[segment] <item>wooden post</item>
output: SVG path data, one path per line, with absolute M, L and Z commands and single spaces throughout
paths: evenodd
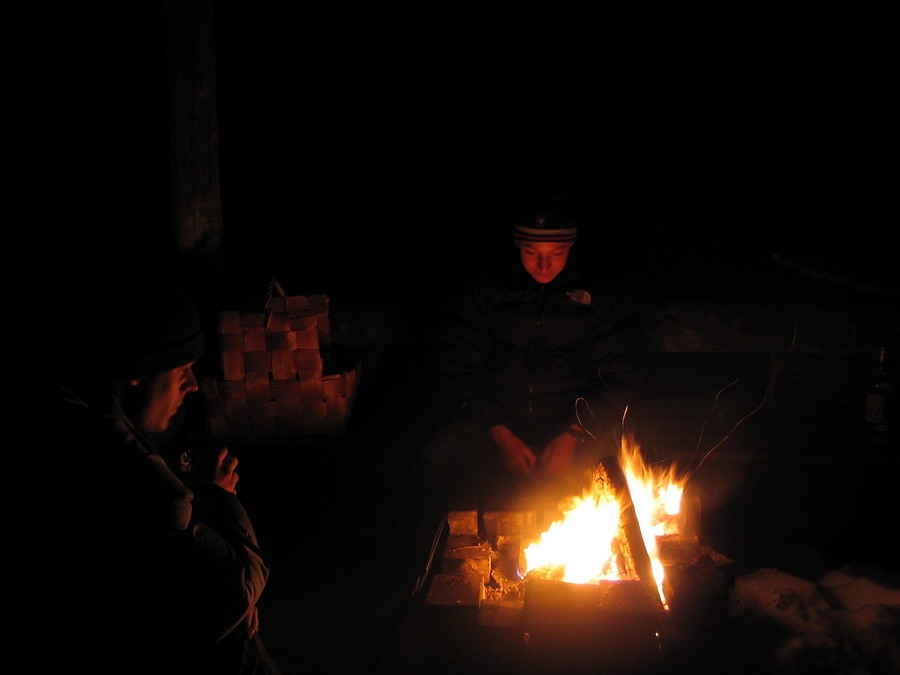
M 184 264 L 184 274 L 192 284 L 196 293 L 208 298 L 220 289 L 223 275 L 223 228 L 218 161 L 215 59 L 212 0 L 164 0 L 164 46 L 174 240 L 179 261 Z

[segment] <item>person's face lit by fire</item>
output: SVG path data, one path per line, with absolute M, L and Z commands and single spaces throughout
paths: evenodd
M 567 262 L 572 242 L 530 242 L 518 241 L 517 244 L 519 249 L 521 261 L 525 269 L 538 283 L 545 284 L 553 280 L 563 269 Z
M 130 407 L 129 415 L 138 427 L 148 434 L 160 434 L 166 430 L 188 394 L 198 391 L 198 383 L 192 369 L 194 363 L 189 363 L 141 380 L 131 380 L 128 384 Z

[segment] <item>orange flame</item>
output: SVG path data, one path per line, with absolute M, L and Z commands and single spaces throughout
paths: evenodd
M 572 497 L 562 509 L 563 517 L 551 524 L 538 540 L 525 548 L 526 573 L 540 568 L 552 578 L 571 583 L 597 583 L 601 580 L 624 580 L 617 558 L 622 552 L 620 529 L 623 511 L 628 505 L 622 495 L 618 495 L 603 481 L 593 480 L 580 497 Z M 678 533 L 678 517 L 685 480 L 677 478 L 674 465 L 660 471 L 644 463 L 639 447 L 633 440 L 623 437 L 618 461 L 623 473 L 660 598 L 666 605 L 663 590 L 664 569 L 659 557 L 657 537 Z

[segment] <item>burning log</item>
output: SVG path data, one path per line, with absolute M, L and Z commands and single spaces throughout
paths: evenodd
M 615 494 L 619 496 L 621 507 L 621 519 L 620 526 L 624 535 L 619 541 L 625 550 L 626 560 L 632 562 L 638 579 L 642 583 L 648 586 L 649 590 L 658 597 L 650 558 L 645 545 L 639 522 L 637 518 L 628 485 L 617 458 L 613 457 L 608 457 L 601 460 L 600 466 L 602 470 L 600 478 L 608 480 Z

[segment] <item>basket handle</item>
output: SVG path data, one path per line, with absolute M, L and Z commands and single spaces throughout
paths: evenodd
M 282 287 L 276 279 L 272 276 L 267 286 L 264 321 L 264 329 L 268 332 L 272 310 L 272 304 L 275 292 L 282 298 L 287 297 Z

